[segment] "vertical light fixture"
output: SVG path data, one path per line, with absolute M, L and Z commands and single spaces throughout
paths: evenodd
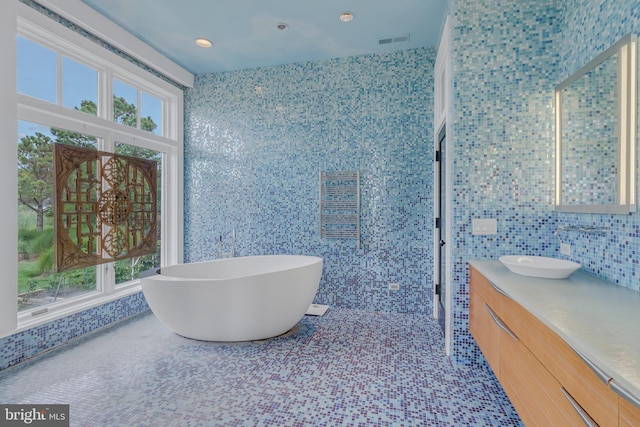
M 619 50 L 619 64 L 618 62 L 619 71 L 618 88 L 620 96 L 619 104 L 620 118 L 620 150 L 619 155 L 620 175 L 619 204 L 628 204 L 628 189 L 629 181 L 626 177 L 628 176 L 629 148 L 629 116 L 629 75 L 629 57 L 628 50 L 630 43 L 622 46 Z
M 632 38 L 629 44 L 629 88 L 628 86 L 629 98 L 629 157 L 630 178 L 629 187 L 629 205 L 636 205 L 636 155 L 637 133 L 637 55 L 638 44 L 637 40 Z
M 619 52 L 620 60 L 619 67 L 620 78 L 619 82 L 620 94 L 620 139 L 622 143 L 620 153 L 620 169 L 621 177 L 620 200 L 621 204 L 635 205 L 636 195 L 635 183 L 636 161 L 637 113 L 637 41 L 636 37 L 631 37 L 629 42 L 621 47 Z
M 555 194 L 556 206 L 561 205 L 562 203 L 562 192 L 561 187 L 562 181 L 561 177 L 562 173 L 561 167 L 562 161 L 561 131 L 562 113 L 561 106 L 561 91 L 556 89 L 555 96 L 555 122 L 556 160 L 556 174 L 555 178 L 556 188 Z

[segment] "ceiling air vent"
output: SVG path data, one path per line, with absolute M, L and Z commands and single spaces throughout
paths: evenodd
M 379 38 L 378 41 L 379 45 L 392 44 L 392 43 L 407 42 L 410 40 L 410 34 L 408 33 L 402 35 L 390 37 Z

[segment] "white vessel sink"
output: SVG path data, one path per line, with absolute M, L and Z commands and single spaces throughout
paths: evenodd
M 545 278 L 560 279 L 569 277 L 575 271 L 582 266 L 575 262 L 547 257 L 510 255 L 500 257 L 499 261 L 503 263 L 508 269 L 514 273 L 526 276 Z

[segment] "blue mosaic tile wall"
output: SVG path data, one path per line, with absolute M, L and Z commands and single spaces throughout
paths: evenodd
M 451 3 L 453 58 L 453 142 L 455 154 L 452 175 L 453 217 L 451 221 L 455 249 L 452 253 L 453 269 L 452 275 L 453 321 L 452 341 L 454 363 L 473 366 L 483 358 L 468 330 L 469 314 L 468 261 L 472 259 L 496 259 L 503 254 L 516 253 L 556 256 L 558 242 L 553 236 L 557 218 L 553 211 L 554 162 L 553 89 L 557 75 L 557 54 L 553 46 L 558 34 L 558 1 L 521 2 L 457 0 Z M 497 218 L 498 234 L 491 236 L 472 236 L 471 224 L 473 218 Z
M 372 55 L 196 76 L 194 88 L 187 90 L 185 100 L 185 263 L 218 258 L 221 235 L 223 253 L 230 250 L 232 229 L 236 231 L 236 255 L 251 255 L 291 253 L 322 256 L 326 264 L 315 303 L 373 311 L 429 313 L 431 309 L 432 259 L 433 66 L 435 61 L 435 49 L 417 49 L 378 55 Z M 361 173 L 361 249 L 354 240 L 319 239 L 319 171 L 357 170 Z M 388 292 L 388 282 L 400 282 L 400 291 Z
M 572 259 L 583 263 L 585 271 L 627 287 L 639 289 L 638 259 L 640 238 L 638 213 L 622 215 L 560 214 L 553 211 L 554 166 L 554 118 L 553 91 L 556 85 L 626 33 L 640 30 L 640 9 L 636 0 L 558 2 L 554 1 L 521 2 L 454 0 L 448 6 L 453 18 L 454 113 L 453 134 L 456 155 L 454 166 L 453 189 L 454 197 L 453 222 L 455 241 L 453 281 L 453 362 L 465 365 L 476 365 L 482 358 L 468 331 L 468 259 L 496 259 L 503 254 L 520 253 L 559 257 L 559 243 L 572 244 Z M 569 224 L 604 226 L 611 230 L 605 237 L 563 233 L 558 238 L 552 234 L 556 226 Z M 470 227 L 472 218 L 498 218 L 498 234 L 494 236 L 472 236 Z
M 139 292 L 97 307 L 92 308 L 9 336 L 0 339 L 0 370 L 17 364 L 25 360 L 75 339 L 143 312 L 149 310 L 148 306 L 142 292 Z
M 640 290 L 640 211 L 627 215 L 577 214 L 558 213 L 558 225 L 592 225 L 609 228 L 606 236 L 597 236 L 580 233 L 563 233 L 559 236 L 562 243 L 570 244 L 572 248 L 571 259 L 581 263 L 588 271 L 601 278 L 635 290 Z M 637 0 L 598 1 L 594 0 L 572 0 L 562 2 L 562 14 L 564 18 L 562 36 L 558 41 L 560 59 L 558 84 L 628 33 L 640 34 L 640 6 Z M 640 165 L 636 164 L 636 177 L 640 177 Z

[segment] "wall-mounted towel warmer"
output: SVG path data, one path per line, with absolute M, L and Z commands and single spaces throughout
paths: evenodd
M 319 198 L 320 238 L 351 239 L 356 239 L 358 250 L 360 246 L 360 177 L 359 170 L 351 171 L 320 172 L 319 186 L 320 190 Z

